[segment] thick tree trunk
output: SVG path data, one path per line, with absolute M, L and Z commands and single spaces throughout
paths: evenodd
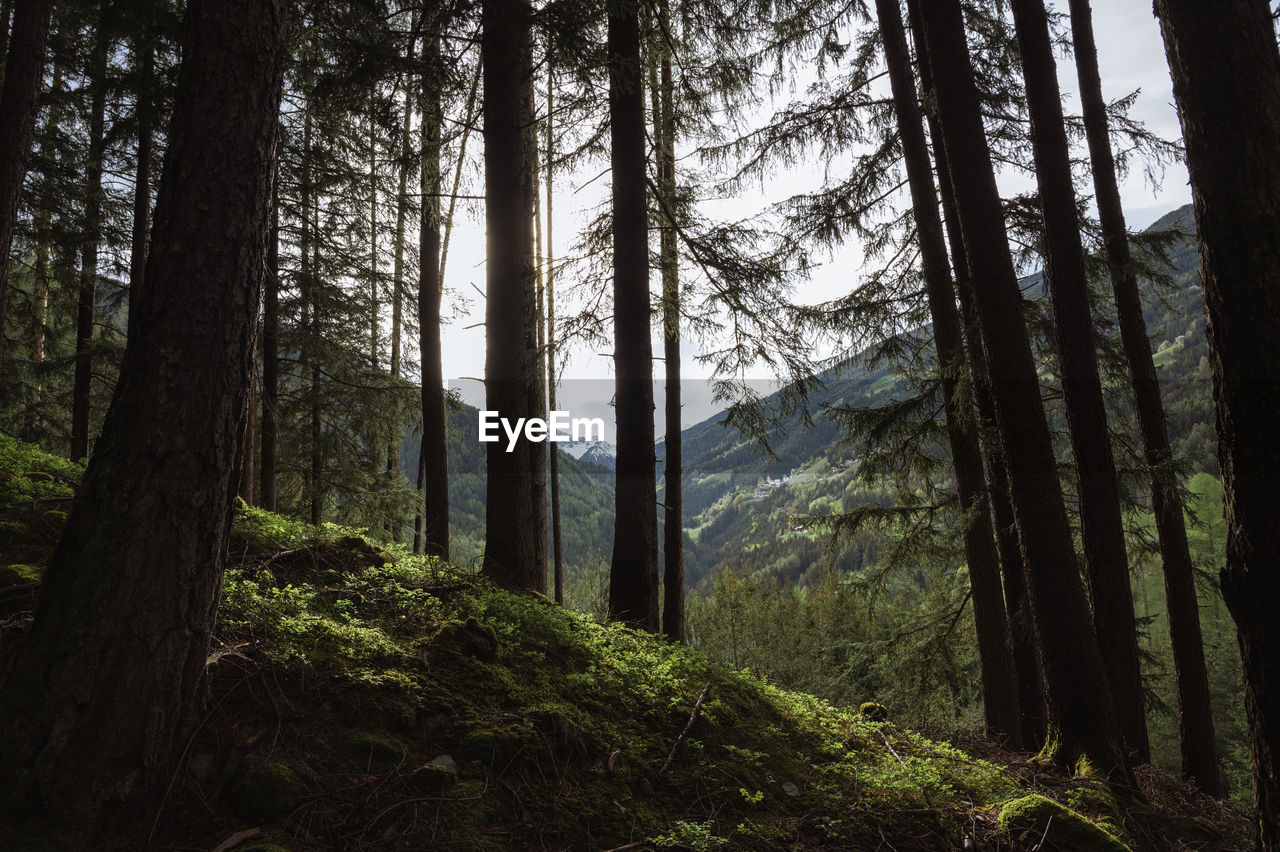
M 421 399 L 423 423 L 420 450 L 420 489 L 424 492 L 425 508 L 422 517 L 422 552 L 447 559 L 449 555 L 449 507 L 445 401 L 442 359 L 440 314 L 443 286 L 441 261 L 440 198 L 441 125 L 443 120 L 441 102 L 442 70 L 438 37 L 429 36 L 424 45 L 421 83 L 422 87 L 421 173 L 422 211 L 419 238 L 418 314 L 420 334 Z
M 1075 462 L 1083 544 L 1091 594 L 1093 622 L 1122 737 L 1132 764 L 1149 763 L 1149 751 L 1137 637 L 1118 485 L 1096 356 L 1096 346 L 1071 170 L 1071 162 L 1044 0 L 1013 0 L 1012 4 L 1027 93 L 1032 143 L 1046 239 L 1046 276 L 1052 303 L 1065 411 Z
M 550 58 L 548 59 L 546 138 L 545 149 L 546 225 L 546 262 L 545 277 L 547 312 L 546 328 L 547 348 L 546 362 L 547 367 L 548 409 L 557 410 L 557 355 L 555 317 L 553 199 L 554 109 L 554 73 Z M 559 450 L 553 447 L 549 451 L 549 464 L 553 561 L 553 585 L 555 602 L 563 605 L 563 549 L 560 505 Z
M 0 693 L 0 721 L 6 733 L 0 748 L 1 801 L 9 809 L 43 811 L 52 818 L 93 817 L 105 803 L 156 792 L 173 778 L 203 677 L 224 567 L 246 418 L 245 400 L 253 347 L 253 323 L 265 261 L 271 175 L 285 47 L 283 0 L 194 0 L 188 8 L 187 43 L 157 209 L 138 334 L 128 349 L 103 432 L 46 574 L 37 612 Z
M 1162 559 L 1171 642 L 1178 690 L 1183 774 L 1211 795 L 1222 795 L 1215 735 L 1194 576 L 1181 503 L 1176 483 L 1164 472 L 1172 456 L 1156 370 L 1153 361 L 1119 191 L 1098 64 L 1089 0 L 1070 0 L 1071 20 L 1077 69 L 1096 198 L 1124 349 L 1131 374 L 1146 463 L 1151 474 L 1151 495 Z
M 664 448 L 663 604 L 662 631 L 669 639 L 682 642 L 685 638 L 685 607 L 682 492 L 682 430 L 680 321 L 681 305 L 678 247 L 673 223 L 663 222 L 659 236 L 664 340 L 665 394 Z M 664 35 L 659 35 L 659 80 L 652 93 L 658 168 L 658 191 L 670 199 L 675 193 L 675 151 L 674 86 L 670 45 Z M 669 0 L 658 0 L 658 21 L 660 33 L 670 33 Z
M 1280 332 L 1280 169 L 1274 156 L 1280 148 L 1280 58 L 1266 0 L 1228 0 L 1213 5 L 1177 0 L 1157 0 L 1155 7 L 1160 19 L 1185 141 L 1198 228 L 1207 323 L 1228 531 L 1226 567 L 1221 576 L 1224 598 L 1236 622 L 1243 661 L 1260 849 L 1280 849 L 1280 618 L 1280 578 L 1275 559 L 1280 550 L 1280 502 L 1275 482 L 1280 479 L 1280 448 L 1275 439 L 1275 417 L 1280 408 L 1280 363 L 1273 349 Z
M 532 9 L 527 0 L 484 0 L 482 5 L 487 249 L 486 340 L 486 407 L 514 423 L 518 418 L 545 417 L 543 382 L 537 348 L 536 274 L 533 239 L 535 145 L 531 32 Z M 487 444 L 487 483 L 485 573 L 500 584 L 513 589 L 546 590 L 546 545 L 545 444 L 521 438 L 509 453 L 505 440 Z
M 262 333 L 262 396 L 259 474 L 259 498 L 261 507 L 274 513 L 277 509 L 276 466 L 277 450 L 280 432 L 279 417 L 279 291 L 280 274 L 279 263 L 279 164 L 277 159 L 274 169 L 271 221 L 267 251 L 267 271 L 264 279 Z
M 73 460 L 83 460 L 88 456 L 93 355 L 93 340 L 99 249 L 101 240 L 103 191 L 102 184 L 107 58 L 110 47 L 107 31 L 108 6 L 104 1 L 99 8 L 99 17 L 89 73 L 91 96 L 89 123 L 89 140 L 86 170 L 85 206 L 81 253 L 72 403 L 71 438 L 71 456 Z
M 972 413 L 963 410 L 958 384 L 964 362 L 961 324 L 949 269 L 946 245 L 899 4 L 899 0 L 875 0 L 916 223 L 942 385 L 946 426 L 962 512 L 970 515 L 963 532 L 969 572 L 981 671 L 985 719 L 988 733 L 1021 743 L 1020 721 L 1012 666 L 1006 641 L 1006 622 L 998 557 L 985 486 L 981 453 Z
M 610 576 L 609 609 L 611 617 L 656 632 L 659 628 L 654 416 L 650 312 L 645 133 L 638 8 L 635 0 L 620 0 L 609 5 L 608 28 L 609 99 L 612 178 L 615 364 L 617 440 L 615 529 Z
M 972 390 L 978 416 L 978 435 L 987 470 L 987 488 L 1003 583 L 1005 607 L 1017 694 L 1022 749 L 1033 752 L 1043 747 L 1046 729 L 1046 707 L 1037 646 L 1026 591 L 1026 572 L 1009 495 L 1008 473 L 997 431 L 995 410 L 970 275 L 955 203 L 953 186 L 942 144 L 942 134 L 935 110 L 927 114 L 939 184 L 942 211 L 952 260 Z M 917 45 L 921 85 L 926 104 L 935 102 L 932 75 L 923 44 L 917 3 L 908 2 L 911 25 Z
M 1120 746 L 1118 729 L 1077 564 L 1035 366 L 1021 310 L 1021 301 L 968 54 L 959 0 L 919 0 L 924 38 L 933 72 L 944 149 L 950 169 L 996 409 L 996 418 L 1009 474 L 1012 503 L 1028 577 L 1028 587 L 1044 672 L 1054 758 L 1067 766 L 1086 758 L 1099 770 L 1122 782 L 1132 782 Z
M 53 0 L 26 0 L 17 6 L 13 19 L 12 34 L 6 56 L 3 88 L 0 92 L 0 114 L 5 117 L 0 123 L 0 377 L 4 374 L 5 340 L 3 332 L 6 323 L 10 249 L 16 224 L 17 210 L 30 153 L 45 58 L 45 45 L 49 29 Z
M 138 76 L 136 102 L 137 140 L 129 286 L 128 331 L 130 338 L 136 333 L 137 305 L 140 301 L 144 278 L 150 228 L 151 178 L 153 154 L 154 112 L 152 89 L 154 85 L 154 38 L 150 30 L 149 26 L 135 38 L 135 70 Z

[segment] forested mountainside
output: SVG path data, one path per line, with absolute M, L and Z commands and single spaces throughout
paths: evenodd
M 724 413 L 683 429 L 686 581 L 695 587 L 713 577 L 722 566 L 750 571 L 767 570 L 780 581 L 816 577 L 828 564 L 847 571 L 874 565 L 880 546 L 867 536 L 832 554 L 827 552 L 826 536 L 794 524 L 795 517 L 828 515 L 868 503 L 885 502 L 885 496 L 858 483 L 859 438 L 852 439 L 828 409 L 883 406 L 896 398 L 897 379 L 889 367 L 869 367 L 856 358 L 847 365 L 820 376 L 826 386 L 808 399 L 813 423 L 806 425 L 799 413 L 782 416 L 769 432 L 770 456 L 755 439 L 724 425 Z M 1174 449 L 1190 473 L 1218 474 L 1209 367 L 1193 210 L 1189 205 L 1167 213 L 1147 229 L 1147 233 L 1174 232 L 1182 235 L 1164 246 L 1168 258 L 1167 281 L 1142 280 L 1142 298 Z M 1024 295 L 1029 301 L 1044 300 L 1040 274 L 1023 279 Z M 1113 384 L 1120 414 L 1132 416 L 1122 375 Z M 1115 318 L 1099 317 L 1113 337 Z M 565 513 L 566 524 L 589 527 Z M 601 553 L 608 553 L 610 539 L 597 543 Z M 776 395 L 763 401 L 767 408 L 776 401 Z M 661 460 L 665 448 L 659 441 L 657 455 Z

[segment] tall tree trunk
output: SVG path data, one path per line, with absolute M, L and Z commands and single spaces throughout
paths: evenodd
M 1021 301 L 968 54 L 959 0 L 919 0 L 925 43 L 932 68 L 944 148 L 949 165 L 970 275 L 975 285 L 975 300 L 996 410 L 996 417 L 1010 480 L 1011 497 L 1023 555 L 1046 688 L 1054 760 L 1073 767 L 1081 758 L 1120 782 L 1132 782 L 1121 750 L 1118 729 L 1078 568 L 1029 340 L 1021 311 Z
M 937 172 L 942 210 L 953 266 L 971 385 L 978 416 L 978 435 L 987 469 L 987 490 L 1003 582 L 1005 606 L 1017 694 L 1022 749 L 1035 752 L 1044 745 L 1046 722 L 1045 698 L 1035 635 L 1026 593 L 1026 572 L 1009 494 L 1008 473 L 998 435 L 995 411 L 970 274 L 955 203 L 953 184 L 943 148 L 941 130 L 935 109 L 928 112 L 927 118 Z M 908 9 L 918 56 L 920 79 L 925 103 L 935 103 L 932 72 L 923 43 L 918 4 L 909 0 Z
M 108 5 L 104 2 L 99 5 L 99 16 L 89 72 L 91 99 L 89 122 L 89 141 L 86 168 L 86 192 L 78 296 L 71 429 L 71 456 L 73 460 L 83 460 L 88 456 L 93 355 L 92 351 L 99 251 L 101 239 L 103 190 L 102 184 L 107 58 L 110 47 L 107 24 Z
M 440 316 L 443 288 L 440 223 L 442 94 L 443 76 L 438 35 L 429 35 L 424 42 L 421 76 L 422 106 L 420 184 L 422 197 L 419 243 L 418 317 L 421 376 L 422 432 L 420 448 L 419 487 L 424 493 L 425 509 L 422 519 L 422 551 L 445 559 L 449 558 L 449 506 L 446 419 Z
M 280 280 L 279 255 L 279 162 L 277 157 L 274 167 L 271 221 L 267 251 L 267 271 L 264 280 L 262 334 L 262 397 L 259 475 L 259 497 L 262 508 L 272 512 L 277 511 L 276 458 L 280 431 L 279 418 L 279 301 Z
M 1151 493 L 1165 580 L 1167 609 L 1179 700 L 1182 772 L 1210 795 L 1222 795 L 1222 790 L 1194 575 L 1178 487 L 1166 471 L 1172 455 L 1158 381 L 1149 343 L 1118 185 L 1099 70 L 1089 0 L 1070 0 L 1071 20 L 1076 64 L 1096 197 L 1123 344 L 1133 386 L 1146 463 L 1151 474 Z
M 36 614 L 0 693 L 0 722 L 6 732 L 0 751 L 1 800 L 7 809 L 43 811 L 50 819 L 92 818 L 105 803 L 154 793 L 173 777 L 204 676 L 225 562 L 246 417 L 246 392 L 254 343 L 252 322 L 263 274 L 273 155 L 285 49 L 283 0 L 193 0 L 188 8 L 184 59 L 156 215 L 138 336 L 128 348 L 104 430 L 45 576 Z
M 612 176 L 615 365 L 617 438 L 615 530 L 610 575 L 609 616 L 657 633 L 659 629 L 657 536 L 652 357 L 650 311 L 645 133 L 638 8 L 635 0 L 619 0 L 608 7 L 609 104 Z
M 983 462 L 972 414 L 963 410 L 958 386 L 964 359 L 961 324 L 949 270 L 946 245 L 900 9 L 899 0 L 875 0 L 910 189 L 942 385 L 945 418 L 961 510 L 970 516 L 963 533 L 969 572 L 981 671 L 986 728 L 991 734 L 1021 742 L 1020 720 L 1012 666 L 1006 641 L 1006 622 L 999 563 L 983 474 Z
M 300 355 L 301 365 L 310 372 L 306 397 L 310 415 L 309 465 L 305 478 L 305 495 L 309 503 L 309 519 L 312 524 L 319 525 L 321 516 L 323 460 L 321 443 L 322 429 L 320 406 L 321 378 L 320 363 L 320 312 L 318 286 L 318 246 L 319 241 L 318 210 L 313 209 L 314 188 L 312 173 L 314 153 L 312 149 L 313 119 L 309 103 L 303 119 L 303 145 L 301 171 L 300 201 L 301 213 L 299 249 L 300 258 L 299 286 L 302 305 L 300 327 L 303 337 Z
M 154 108 L 152 90 L 154 84 L 154 36 L 151 30 L 151 19 L 148 15 L 145 27 L 135 40 L 135 71 L 138 78 L 136 100 L 137 140 L 129 286 L 128 333 L 131 338 L 135 333 L 137 305 L 141 298 L 141 289 L 143 285 L 150 227 L 151 180 L 154 130 Z
M 1242 654 L 1260 849 L 1280 849 L 1280 618 L 1280 577 L 1275 559 L 1280 550 L 1280 502 L 1275 484 L 1280 478 L 1280 448 L 1275 439 L 1275 414 L 1280 408 L 1280 365 L 1273 348 L 1280 331 L 1280 169 L 1274 155 L 1280 148 L 1280 61 L 1268 3 L 1263 0 L 1225 0 L 1214 5 L 1175 0 L 1156 0 L 1186 147 L 1198 229 L 1210 353 L 1228 534 L 1226 565 L 1221 578 L 1224 598 L 1235 620 Z
M 49 29 L 53 0 L 25 0 L 16 7 L 9 47 L 6 55 L 3 88 L 0 92 L 0 112 L 5 118 L 0 124 L 0 377 L 4 376 L 5 338 L 10 250 L 16 224 L 17 210 L 30 153 L 45 58 L 45 45 Z
M 554 112 L 554 67 L 548 55 L 546 139 L 545 149 L 546 223 L 546 260 L 545 277 L 547 312 L 546 326 L 547 350 L 546 360 L 547 370 L 548 408 L 554 411 L 557 407 L 557 358 L 555 318 L 553 198 Z M 553 577 L 554 601 L 563 605 L 563 547 L 561 521 L 559 463 L 559 450 L 553 446 L 549 451 L 549 464 L 553 560 Z
M 681 364 L 680 330 L 681 308 L 678 250 L 674 223 L 663 221 L 659 234 L 659 253 L 662 282 L 665 375 L 663 569 L 663 634 L 676 641 L 685 641 L 684 559 L 683 554 Z M 657 7 L 659 33 L 658 64 L 652 89 L 654 132 L 658 178 L 658 191 L 670 200 L 675 193 L 675 151 L 674 86 L 672 68 L 669 0 L 660 0 Z
M 35 255 L 32 335 L 30 342 L 30 357 L 34 373 L 34 386 L 30 394 L 24 419 L 24 440 L 38 442 L 44 438 L 42 411 L 44 403 L 44 382 L 42 370 L 48 333 L 48 299 L 53 276 L 53 208 L 55 203 L 52 172 L 56 167 L 56 145 L 52 144 L 53 136 L 62 119 L 62 101 L 55 97 L 62 90 L 64 72 L 62 64 L 54 63 L 51 90 L 55 99 L 46 116 L 41 145 L 41 158 L 47 165 L 41 180 L 40 208 L 36 215 L 36 248 Z
M 369 327 L 370 337 L 369 359 L 371 369 L 376 372 L 378 367 L 380 293 L 378 286 L 378 230 L 377 138 L 375 114 L 375 96 L 371 91 L 369 115 L 369 183 L 370 197 L 369 216 L 370 238 L 369 273 L 370 323 Z
M 483 0 L 482 63 L 483 67 L 487 245 L 486 356 L 486 406 L 508 420 L 545 416 L 536 340 L 536 272 L 533 255 L 534 167 L 533 78 L 531 32 L 532 8 L 526 0 Z M 545 443 L 519 439 L 509 453 L 505 440 L 488 444 L 485 573 L 505 587 L 545 591 L 546 584 Z
M 393 250 L 394 256 L 392 282 L 392 321 L 390 367 L 392 385 L 398 395 L 401 375 L 403 316 L 405 238 L 408 213 L 408 182 L 413 152 L 411 133 L 413 108 L 412 85 L 406 84 L 404 111 L 400 142 L 398 186 Z M 387 476 L 391 488 L 400 478 L 399 452 L 400 448 L 400 436 L 397 425 L 390 433 L 387 450 Z M 393 540 L 399 541 L 401 533 L 399 515 L 390 522 Z M 411 43 L 408 49 L 409 59 L 413 57 L 415 46 Z M 412 31 L 417 31 L 416 15 Z
M 1112 452 L 1096 354 L 1096 344 L 1071 169 L 1071 162 L 1044 0 L 1013 0 L 1012 7 L 1026 86 L 1034 157 L 1046 238 L 1046 277 L 1052 302 L 1065 412 L 1075 462 L 1083 544 L 1092 600 L 1093 622 L 1123 741 L 1134 764 L 1150 762 L 1135 620 L 1116 469 Z

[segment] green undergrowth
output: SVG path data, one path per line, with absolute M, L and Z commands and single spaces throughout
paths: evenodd
M 1059 778 L 1054 788 L 1024 775 L 894 724 L 892 712 L 874 702 L 842 708 L 711 662 L 696 651 L 619 625 L 604 625 L 535 594 L 506 592 L 453 565 L 330 524 L 317 528 L 241 505 L 237 514 L 197 729 L 183 750 L 182 767 L 160 805 L 93 848 L 450 849 L 961 849 L 971 837 L 982 848 L 1033 848 L 1039 810 L 1007 806 L 1033 792 L 1046 794 L 1111 850 L 1130 840 L 1102 797 L 1087 795 L 1090 781 Z M 12 541 L 0 548 L 0 562 L 29 584 L 53 542 L 43 534 L 44 557 L 13 559 Z M 9 506 L 3 520 L 28 523 L 30 508 Z M 18 467 L 39 471 L 20 444 Z M 8 466 L 14 450 L 5 444 L 0 459 Z M 1001 823 L 1002 810 L 1024 818 Z M 13 629 L 0 636 L 12 649 Z

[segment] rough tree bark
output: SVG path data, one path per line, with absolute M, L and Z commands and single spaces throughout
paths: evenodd
M 0 693 L 0 720 L 6 733 L 0 748 L 0 775 L 6 808 L 43 810 L 56 819 L 94 816 L 105 803 L 153 793 L 172 777 L 204 674 L 228 544 L 245 424 L 254 317 L 264 268 L 272 166 L 285 48 L 285 0 L 195 0 L 188 6 L 185 55 L 157 206 L 138 336 L 130 343 L 103 432 L 47 571 L 35 617 Z
M 45 58 L 45 45 L 49 29 L 53 0 L 27 0 L 18 4 L 13 17 L 12 33 L 6 54 L 3 88 L 0 92 L 0 115 L 6 117 L 0 123 L 0 377 L 4 375 L 5 341 L 4 333 L 7 307 L 9 257 L 22 187 L 29 159 Z
M 924 40 L 932 68 L 944 150 L 949 164 L 994 400 L 997 424 L 1009 474 L 1011 499 L 1028 578 L 1029 597 L 1040 648 L 1050 720 L 1048 743 L 1054 759 L 1068 766 L 1084 759 L 1120 783 L 1132 783 L 1120 746 L 1119 733 L 1079 572 L 1027 332 L 1021 312 L 1021 298 L 1007 240 L 1004 220 L 967 50 L 961 6 L 958 0 L 919 0 Z
M 424 42 L 421 72 L 422 115 L 420 181 L 422 204 L 419 239 L 418 317 L 421 379 L 422 431 L 420 450 L 424 504 L 421 528 L 422 552 L 449 559 L 449 507 L 445 399 L 443 381 L 440 314 L 443 284 L 441 263 L 440 200 L 441 125 L 443 118 L 441 103 L 442 74 L 438 36 L 429 35 Z
M 1006 621 L 999 562 L 984 479 L 982 458 L 973 416 L 963 409 L 958 385 L 964 369 L 962 333 L 949 267 L 945 240 L 902 19 L 899 0 L 875 0 L 918 235 L 924 277 L 940 371 L 947 432 L 962 512 L 972 514 L 962 534 L 969 571 L 982 681 L 984 714 L 988 733 L 1021 743 L 1020 720 L 1013 671 L 1006 639 Z
M 1280 849 L 1280 618 L 1280 579 L 1275 556 L 1280 553 L 1280 491 L 1280 446 L 1275 439 L 1275 417 L 1280 408 L 1280 365 L 1273 348 L 1280 331 L 1280 163 L 1280 59 L 1267 0 L 1227 0 L 1212 4 L 1173 0 L 1156 0 L 1185 142 L 1199 236 L 1207 325 L 1228 533 L 1226 564 L 1221 576 L 1223 595 L 1235 620 L 1244 664 L 1245 702 L 1249 722 L 1259 848 Z
M 638 7 L 635 0 L 618 0 L 609 4 L 608 29 L 609 101 L 612 181 L 615 365 L 617 438 L 615 530 L 610 575 L 609 616 L 657 633 L 659 629 L 656 491 L 650 312 L 645 127 Z
M 1179 700 L 1182 772 L 1210 795 L 1222 795 L 1213 720 L 1195 582 L 1181 503 L 1176 483 L 1164 472 L 1172 455 L 1158 381 L 1149 342 L 1118 184 L 1099 69 L 1089 0 L 1069 0 L 1076 65 L 1097 204 L 1124 349 L 1131 377 L 1146 463 L 1150 471 L 1151 494 L 1165 581 L 1167 610 Z
M 535 148 L 531 32 L 532 9 L 527 0 L 484 0 L 482 7 L 482 56 L 484 84 L 484 122 L 487 244 L 486 341 L 486 407 L 507 419 L 545 417 L 543 384 L 537 348 L 537 301 L 533 238 Z M 511 453 L 504 442 L 488 443 L 485 573 L 503 586 L 544 592 L 546 585 L 545 443 L 520 439 Z
M 1092 600 L 1092 618 L 1123 740 L 1133 764 L 1149 763 L 1149 749 L 1133 602 L 1117 478 L 1096 356 L 1096 346 L 1071 168 L 1071 160 L 1044 0 L 1013 0 L 1012 6 L 1027 95 L 1033 153 L 1045 232 L 1046 256 L 1045 273 L 1051 299 L 1065 413 L 1074 457 L 1084 553 Z

